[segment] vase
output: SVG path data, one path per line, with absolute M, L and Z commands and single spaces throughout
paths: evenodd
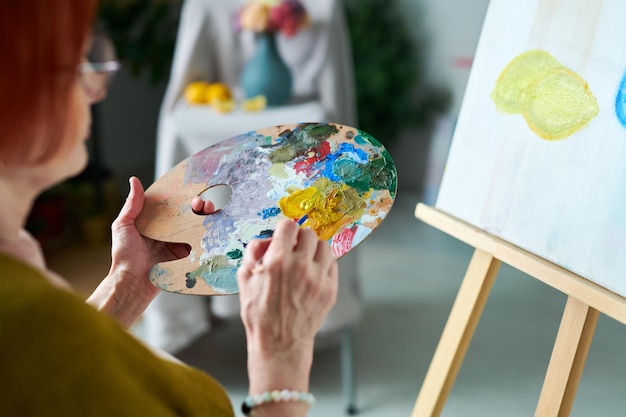
M 240 78 L 240 83 L 247 98 L 264 95 L 268 105 L 280 105 L 286 103 L 289 99 L 291 95 L 292 85 L 292 77 L 289 69 L 278 52 L 274 33 L 259 33 L 256 39 L 256 48 L 252 57 L 247 61 L 242 70 Z

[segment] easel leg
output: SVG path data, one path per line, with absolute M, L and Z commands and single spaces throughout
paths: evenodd
M 500 266 L 500 262 L 487 252 L 476 249 L 468 268 L 426 376 L 412 413 L 412 417 L 437 417 L 442 410 L 453 384 L 466 352 Z
M 586 304 L 569 295 L 546 375 L 536 411 L 534 417 L 564 417 L 569 416 L 595 330 L 599 314 L 598 310 L 592 308 Z

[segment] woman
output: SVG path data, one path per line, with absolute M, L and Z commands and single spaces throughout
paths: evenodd
M 107 66 L 89 65 L 86 58 L 90 47 L 90 28 L 96 5 L 94 0 L 36 0 L 3 2 L 0 6 L 0 47 L 3 57 L 0 67 L 0 189 L 0 406 L 0 416 L 70 416 L 74 415 L 133 416 L 234 416 L 232 407 L 222 387 L 209 376 L 169 358 L 155 354 L 124 330 L 137 319 L 159 290 L 148 281 L 148 271 L 156 263 L 188 256 L 188 247 L 142 238 L 133 224 L 143 207 L 144 195 L 139 179 L 131 178 L 129 197 L 112 227 L 112 264 L 109 274 L 85 303 L 71 291 L 67 282 L 48 269 L 38 243 L 23 228 L 36 196 L 47 188 L 82 171 L 87 161 L 86 142 L 90 126 L 89 106 L 104 96 Z M 293 221 L 279 223 L 271 240 L 251 241 L 238 274 L 243 319 L 247 337 L 250 396 L 242 409 L 256 416 L 305 416 L 311 399 L 308 390 L 314 336 L 336 298 L 337 267 L 329 247 L 310 230 L 300 230 Z M 195 209 L 209 211 L 212 205 L 195 201 Z

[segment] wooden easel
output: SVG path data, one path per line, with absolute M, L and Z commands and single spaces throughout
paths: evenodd
M 412 417 L 435 417 L 440 415 L 454 382 L 490 292 L 501 262 L 505 263 L 535 278 L 568 295 L 567 301 L 534 417 L 564 417 L 569 416 L 600 312 L 626 325 L 626 299 L 590 281 L 441 211 L 422 204 L 417 204 L 415 216 L 430 225 L 472 246 L 475 250 L 412 412 Z

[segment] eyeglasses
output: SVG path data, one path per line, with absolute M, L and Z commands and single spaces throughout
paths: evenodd
M 79 65 L 78 70 L 81 84 L 86 94 L 93 103 L 102 100 L 106 95 L 108 87 L 115 74 L 121 66 L 117 58 L 114 46 L 110 39 L 104 35 L 100 34 L 93 34 L 90 47 L 84 62 Z

